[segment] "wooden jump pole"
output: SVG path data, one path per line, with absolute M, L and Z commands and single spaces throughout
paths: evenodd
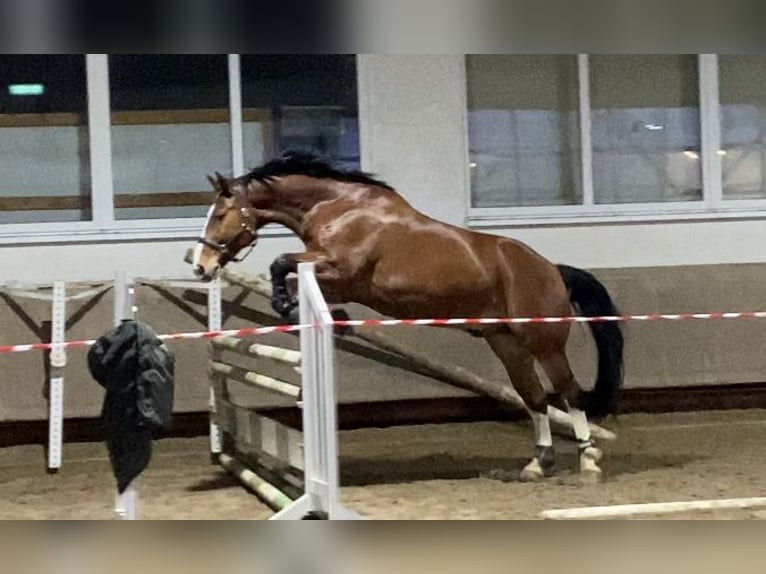
M 420 364 L 427 370 L 431 371 L 441 379 L 458 388 L 482 394 L 506 404 L 527 411 L 526 406 L 518 393 L 509 385 L 500 385 L 476 374 L 462 367 L 452 365 L 448 367 L 433 360 L 425 354 L 412 350 L 385 333 L 367 333 L 357 330 L 354 335 L 376 345 L 383 350 L 400 355 Z M 561 427 L 566 430 L 567 434 L 572 434 L 571 418 L 569 414 L 551 406 L 548 413 L 552 424 Z M 595 439 L 612 441 L 616 438 L 615 434 L 594 424 L 590 424 L 592 434 Z
M 222 467 L 236 477 L 262 501 L 270 507 L 273 511 L 277 512 L 283 509 L 292 503 L 293 499 L 277 488 L 262 478 L 252 470 L 233 457 L 225 454 L 219 454 L 219 461 Z
M 433 360 L 425 354 L 415 351 L 384 333 L 355 328 L 352 335 L 385 351 L 402 356 L 437 376 L 446 384 L 492 398 L 516 409 L 528 412 L 526 406 L 518 393 L 509 385 L 502 385 L 475 374 L 462 367 L 452 365 L 446 366 Z M 270 301 L 272 296 L 272 290 L 270 282 L 262 278 L 226 268 L 222 272 L 222 278 L 230 284 L 244 288 L 265 298 Z M 572 422 L 569 414 L 553 407 L 549 407 L 549 414 L 552 424 L 568 435 L 573 436 Z M 592 436 L 599 440 L 611 441 L 616 439 L 615 433 L 591 423 L 590 425 Z M 191 249 L 186 256 L 187 263 L 191 261 Z
M 766 507 L 766 498 L 747 498 L 712 500 L 656 503 L 650 503 L 588 507 L 565 509 L 550 510 L 542 512 L 540 516 L 546 519 L 568 519 L 607 518 L 631 516 L 665 514 L 722 509 L 738 509 L 761 508 Z
M 261 388 L 292 397 L 296 399 L 300 397 L 301 393 L 301 387 L 297 385 L 254 372 L 218 361 L 213 361 L 210 366 L 211 370 L 216 374 L 225 376 L 228 378 L 249 386 Z
M 256 343 L 254 344 L 249 343 L 245 340 L 234 337 L 225 337 L 212 340 L 212 344 L 219 348 L 239 353 L 248 356 L 256 358 L 265 358 L 290 365 L 295 366 L 299 366 L 301 361 L 301 355 L 300 351 Z

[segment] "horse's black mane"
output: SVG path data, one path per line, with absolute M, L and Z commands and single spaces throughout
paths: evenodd
M 267 183 L 274 178 L 292 175 L 301 175 L 321 179 L 333 179 L 338 181 L 376 186 L 392 189 L 390 185 L 365 172 L 354 170 L 340 170 L 335 168 L 311 154 L 302 152 L 287 152 L 280 157 L 270 161 L 262 166 L 254 169 L 245 176 L 246 181 L 255 180 L 262 183 Z

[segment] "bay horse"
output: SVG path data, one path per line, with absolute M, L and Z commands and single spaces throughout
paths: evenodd
M 301 262 L 314 262 L 317 280 L 329 304 L 358 303 L 389 317 L 406 319 L 455 318 L 570 317 L 573 306 L 586 316 L 614 315 L 617 311 L 608 291 L 593 275 L 574 267 L 553 264 L 525 244 L 512 239 L 460 228 L 432 219 L 411 206 L 392 186 L 362 171 L 341 171 L 308 154 L 288 154 L 264 164 L 242 177 L 228 179 L 219 174 L 208 178 L 216 194 L 194 253 L 193 271 L 200 280 L 210 281 L 243 250 L 256 244 L 260 228 L 268 224 L 280 224 L 296 234 L 307 248 L 304 252 L 283 254 L 270 265 L 274 308 L 280 316 L 294 322 L 297 303 L 288 290 L 287 278 Z M 520 473 L 522 481 L 540 481 L 554 465 L 554 452 L 548 414 L 549 401 L 535 370 L 535 360 L 541 365 L 555 390 L 555 399 L 569 411 L 579 449 L 579 471 L 584 477 L 599 481 L 602 473 L 598 463 L 603 455 L 591 439 L 588 419 L 599 419 L 614 413 L 623 375 L 623 336 L 617 323 L 588 323 L 598 351 L 598 372 L 593 391 L 587 395 L 575 379 L 565 349 L 572 325 L 567 323 L 472 325 L 471 334 L 484 338 L 504 366 L 513 386 L 524 400 L 533 421 L 536 441 L 535 455 Z

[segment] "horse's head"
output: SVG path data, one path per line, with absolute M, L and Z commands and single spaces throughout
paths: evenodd
M 254 209 L 248 204 L 246 187 L 226 179 L 217 172 L 214 177 L 207 177 L 215 191 L 215 199 L 209 210 L 206 224 L 195 251 L 192 264 L 195 275 L 201 279 L 208 281 L 215 279 L 222 269 L 231 261 L 235 261 L 238 254 L 249 246 L 254 246 L 258 238 L 259 221 Z

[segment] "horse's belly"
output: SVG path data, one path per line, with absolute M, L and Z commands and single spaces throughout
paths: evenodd
M 471 317 L 484 316 L 498 311 L 496 298 L 490 289 L 480 289 L 475 285 L 471 288 L 456 290 L 445 289 L 444 286 L 418 285 L 415 289 L 405 284 L 393 288 L 390 284 L 373 285 L 369 293 L 368 306 L 388 316 L 415 318 L 430 318 Z
M 398 254 L 383 261 L 377 265 L 372 277 L 372 285 L 378 292 L 394 294 L 400 297 L 416 299 L 423 296 L 433 299 L 441 298 L 450 299 L 475 296 L 488 293 L 495 284 L 486 267 L 476 260 L 463 256 L 459 252 L 449 257 L 444 257 L 443 252 L 436 256 L 421 252 L 414 248 L 414 253 Z M 445 252 L 449 253 L 449 246 L 445 246 Z
M 408 225 L 390 225 L 375 235 L 375 242 L 369 251 L 359 250 L 369 255 L 372 265 L 358 265 L 347 274 L 354 277 L 352 288 L 356 295 L 363 297 L 362 303 L 387 315 L 418 317 L 453 317 L 503 312 L 497 306 L 500 279 L 493 257 L 495 252 L 492 246 L 478 245 L 462 232 L 437 224 L 427 222 Z

